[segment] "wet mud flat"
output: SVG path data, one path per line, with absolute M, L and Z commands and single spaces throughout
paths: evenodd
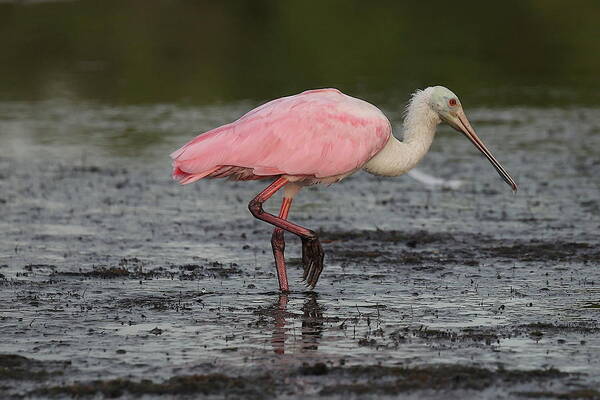
M 299 242 L 289 235 L 286 250 L 292 293 L 279 294 L 269 241 L 271 229 L 250 216 L 245 204 L 265 183 L 208 181 L 181 188 L 169 180 L 166 153 L 188 137 L 171 137 L 136 158 L 77 143 L 0 140 L 4 150 L 0 155 L 0 389 L 5 398 L 76 398 L 181 396 L 227 398 L 543 398 L 553 399 L 600 398 L 600 184 L 596 178 L 600 160 L 590 149 L 600 145 L 598 114 L 588 110 L 477 110 L 472 117 L 483 136 L 517 178 L 522 189 L 515 197 L 466 143 L 441 136 L 420 168 L 430 173 L 467 180 L 457 191 L 425 186 L 407 177 L 384 180 L 360 173 L 331 188 L 307 188 L 295 203 L 290 219 L 320 232 L 326 254 L 326 268 L 314 292 L 302 288 Z M 578 129 L 557 136 L 557 120 L 568 122 Z M 128 111 L 116 110 L 109 125 L 129 117 Z M 572 135 L 586 135 L 587 146 L 578 146 Z M 5 131 L 16 123 L 4 117 L 1 126 Z M 277 209 L 276 201 L 266 207 Z

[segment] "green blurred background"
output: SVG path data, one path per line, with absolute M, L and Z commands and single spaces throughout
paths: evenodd
M 38 100 L 56 97 L 116 104 L 146 104 L 153 103 L 204 104 L 234 101 L 242 99 L 261 100 L 294 93 L 309 88 L 334 86 L 353 94 L 386 104 L 406 101 L 408 93 L 416 88 L 434 84 L 447 85 L 473 105 L 600 105 L 600 1 L 520 0 L 495 2 L 481 1 L 237 1 L 144 0 L 132 1 L 95 1 L 41 2 L 0 2 L 0 100 Z

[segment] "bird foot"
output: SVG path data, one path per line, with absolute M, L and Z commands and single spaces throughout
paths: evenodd
M 313 289 L 317 283 L 323 268 L 324 252 L 318 238 L 302 238 L 302 258 L 304 270 L 303 276 L 303 280 L 309 288 Z

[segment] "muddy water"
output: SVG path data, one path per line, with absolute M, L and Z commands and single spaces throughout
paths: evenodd
M 479 133 L 520 184 L 515 196 L 465 139 L 444 127 L 419 170 L 444 179 L 462 179 L 462 187 L 452 190 L 428 186 L 408 177 L 380 179 L 361 172 L 330 188 L 307 188 L 295 203 L 290 219 L 321 232 L 327 263 L 316 290 L 307 292 L 300 283 L 299 242 L 288 235 L 287 253 L 292 293 L 279 295 L 269 242 L 271 229 L 251 217 L 245 205 L 266 183 L 205 181 L 181 188 L 169 179 L 168 153 L 195 133 L 236 118 L 250 103 L 235 103 L 209 107 L 163 105 L 119 107 L 64 101 L 6 102 L 0 104 L 0 391 L 10 396 L 37 396 L 201 394 L 246 398 L 289 397 L 405 396 L 411 398 L 600 396 L 594 389 L 600 384 L 600 179 L 600 114 L 595 108 L 476 108 L 467 111 Z M 400 112 L 385 110 L 398 127 Z M 277 209 L 277 198 L 269 207 Z

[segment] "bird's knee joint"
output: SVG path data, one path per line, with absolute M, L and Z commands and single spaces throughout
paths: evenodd
M 254 199 L 249 202 L 248 207 L 249 211 L 253 214 L 251 215 L 257 216 L 263 213 L 262 204 L 262 203 L 255 199 Z

